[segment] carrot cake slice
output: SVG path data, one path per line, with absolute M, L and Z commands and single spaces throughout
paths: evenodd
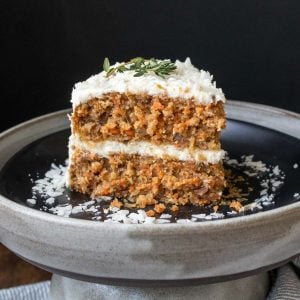
M 77 83 L 72 93 L 73 112 L 71 118 L 72 133 L 69 144 L 69 161 L 67 185 L 73 190 L 88 194 L 95 198 L 101 196 L 111 196 L 125 199 L 138 207 L 159 203 L 181 205 L 191 204 L 204 205 L 220 201 L 225 182 L 222 161 L 224 153 L 220 145 L 220 132 L 225 126 L 224 95 L 221 89 L 217 88 L 212 76 L 208 72 L 195 68 L 188 57 L 184 62 L 154 59 L 137 58 L 110 66 L 108 59 L 104 61 L 104 71 L 82 82 Z

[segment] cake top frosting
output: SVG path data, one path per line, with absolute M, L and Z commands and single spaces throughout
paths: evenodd
M 93 98 L 102 96 L 104 94 L 113 92 L 134 94 L 165 95 L 172 98 L 192 99 L 197 102 L 205 105 L 219 101 L 225 102 L 225 97 L 221 89 L 216 87 L 216 84 L 209 72 L 200 70 L 193 66 L 190 59 L 186 58 L 184 62 L 177 60 L 175 63 L 176 69 L 169 74 L 163 77 L 157 75 L 153 72 L 149 72 L 137 77 L 134 76 L 136 72 L 132 70 L 121 73 L 116 73 L 110 76 L 104 71 L 98 74 L 92 76 L 85 81 L 76 84 L 72 92 L 72 99 L 73 107 L 85 102 Z M 122 63 L 116 63 L 113 67 L 117 67 Z

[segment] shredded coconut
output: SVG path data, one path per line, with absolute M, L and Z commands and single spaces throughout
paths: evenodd
M 36 205 L 37 200 L 35 199 L 27 199 L 26 201 L 29 206 L 33 206 Z
M 245 175 L 255 179 L 259 179 L 260 188 L 257 192 L 259 196 L 252 203 L 248 203 L 240 208 L 235 208 L 224 213 L 219 211 L 204 213 L 192 213 L 188 217 L 178 217 L 166 211 L 157 217 L 149 217 L 144 209 L 138 209 L 138 210 L 115 207 L 109 204 L 114 198 L 106 196 L 90 199 L 72 205 L 65 186 L 66 166 L 61 165 L 51 164 L 50 170 L 46 172 L 43 178 L 34 179 L 30 178 L 33 183 L 32 192 L 32 196 L 26 200 L 28 206 L 32 207 L 39 204 L 41 210 L 63 217 L 73 217 L 81 218 L 88 213 L 89 219 L 109 223 L 140 224 L 163 224 L 172 222 L 181 223 L 186 223 L 208 221 L 238 216 L 248 211 L 260 211 L 273 205 L 276 193 L 284 183 L 285 175 L 278 166 L 267 166 L 263 161 L 255 161 L 253 155 L 243 155 L 240 160 L 226 158 L 224 163 L 229 166 L 239 168 Z M 300 200 L 300 194 L 296 192 L 293 197 Z M 41 198 L 42 203 L 39 202 Z
M 176 61 L 175 64 L 177 69 L 169 75 L 164 78 L 158 76 L 152 72 L 139 77 L 134 76 L 135 71 L 129 71 L 121 73 L 117 73 L 113 76 L 107 77 L 104 71 L 87 79 L 86 81 L 77 83 L 73 89 L 71 101 L 74 107 L 95 97 L 99 97 L 104 94 L 113 92 L 138 94 L 141 93 L 146 93 L 150 95 L 156 95 L 165 94 L 173 98 L 179 97 L 185 99 L 193 98 L 200 103 L 209 104 L 215 100 L 225 102 L 225 97 L 221 89 L 216 87 L 216 84 L 213 80 L 213 76 L 208 72 L 200 70 L 193 66 L 188 57 L 184 62 Z M 113 67 L 120 65 L 117 62 Z
M 46 198 L 45 204 L 46 204 L 50 206 L 52 206 L 55 202 L 55 198 L 51 197 L 47 199 Z
M 172 215 L 171 214 L 167 214 L 163 213 L 164 214 L 161 214 L 160 218 L 163 219 L 168 219 L 172 217 Z
M 268 207 L 274 204 L 274 198 L 277 192 L 284 183 L 285 175 L 280 169 L 278 165 L 274 166 L 267 166 L 263 161 L 254 161 L 254 155 L 242 155 L 240 161 L 226 157 L 225 162 L 226 160 L 227 165 L 246 168 L 243 172 L 249 177 L 264 178 L 260 180 L 261 191 L 259 193 L 260 197 L 256 199 L 253 203 L 250 203 L 241 208 L 240 212 L 244 212 L 248 210 L 263 210 L 264 207 Z

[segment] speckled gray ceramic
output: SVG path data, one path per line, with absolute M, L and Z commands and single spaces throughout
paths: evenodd
M 155 287 L 134 287 L 114 286 L 84 282 L 56 275 L 53 276 L 51 284 L 51 300 L 100 300 L 122 300 L 126 299 L 131 300 L 191 300 L 189 299 L 198 300 L 265 300 L 267 295 L 270 282 L 268 273 L 260 273 L 256 275 L 235 280 L 211 284 L 206 284 L 194 286 L 174 287 L 162 287 L 158 285 Z
M 151 225 L 129 224 L 111 224 L 64 218 L 41 212 L 20 205 L 0 195 L 0 241 L 15 253 L 40 266 L 66 276 L 94 282 L 133 285 L 173 285 L 202 282 L 227 280 L 256 273 L 286 261 L 300 253 L 300 202 L 269 211 L 248 216 L 211 222 L 180 224 L 159 224 Z M 67 110 L 37 118 L 8 130 L 0 135 L 0 169 L 15 152 L 31 142 L 41 137 L 68 127 Z M 300 115 L 290 112 L 260 105 L 229 101 L 227 105 L 227 117 L 265 126 L 285 133 L 300 138 Z

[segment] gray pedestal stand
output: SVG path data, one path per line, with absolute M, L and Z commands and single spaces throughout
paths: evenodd
M 220 283 L 199 285 L 197 286 L 173 287 L 130 287 L 106 285 L 80 281 L 57 275 L 53 275 L 51 286 L 50 300 L 101 300 L 122 300 L 128 299 L 133 300 L 151 300 L 170 299 L 174 300 L 178 299 L 221 300 L 265 300 L 269 287 L 269 277 L 268 273 L 262 273 L 260 274 L 244 278 Z

